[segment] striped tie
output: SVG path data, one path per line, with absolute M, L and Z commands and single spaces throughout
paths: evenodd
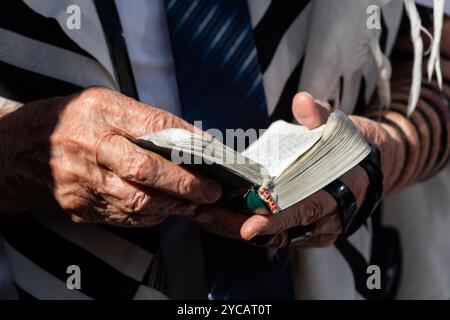
M 201 0 L 166 0 L 166 6 L 167 16 L 176 70 L 180 100 L 184 118 L 192 123 L 201 120 L 203 129 L 215 128 L 223 131 L 228 128 L 257 129 L 266 128 L 269 122 L 261 74 L 250 18 L 246 1 L 238 0 L 219 0 L 215 1 Z
M 219 0 L 215 1 L 201 0 L 166 0 L 167 16 L 177 77 L 179 94 L 184 118 L 191 122 L 201 120 L 203 129 L 216 128 L 224 133 L 226 128 L 259 129 L 268 127 L 269 120 L 258 54 L 255 44 L 254 36 L 246 0 Z M 242 243 L 204 234 L 203 244 L 210 288 L 209 299 L 235 299 L 270 295 L 270 291 L 283 292 L 282 296 L 291 296 L 289 262 L 283 258 L 282 262 L 268 263 L 266 249 L 249 246 Z M 253 269 L 252 276 L 241 277 L 247 273 L 243 268 L 236 267 L 242 263 Z M 237 264 L 228 268 L 230 253 Z

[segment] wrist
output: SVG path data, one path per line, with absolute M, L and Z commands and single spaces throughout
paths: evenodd
M 21 108 L 17 105 L 13 106 L 16 110 L 0 116 L 0 154 L 2 155 L 0 159 L 0 214 L 5 213 L 18 213 L 26 211 L 36 205 L 38 199 L 42 199 L 40 190 L 44 190 L 45 185 L 44 181 L 49 181 L 45 175 L 50 171 L 44 169 L 48 164 L 49 149 L 48 146 L 49 142 L 45 135 L 48 130 L 45 126 L 46 121 L 39 121 L 45 117 L 50 116 L 49 112 L 41 109 L 41 103 L 31 103 Z M 12 105 L 9 110 L 13 109 Z
M 383 197 L 384 197 L 391 193 L 396 186 L 399 177 L 402 170 L 405 156 L 405 146 L 403 140 L 394 135 L 396 134 L 394 129 L 385 124 L 370 119 L 365 117 L 357 116 L 351 116 L 354 123 L 366 139 L 368 143 L 374 146 L 380 153 L 381 166 L 380 168 L 383 175 Z

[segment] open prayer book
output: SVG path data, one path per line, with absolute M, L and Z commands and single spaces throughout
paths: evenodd
M 240 153 L 226 146 L 216 139 L 176 128 L 167 129 L 138 138 L 134 142 L 144 148 L 160 154 L 178 164 L 185 165 L 220 182 L 224 189 L 223 204 L 232 206 L 237 210 L 252 212 L 259 208 L 264 208 L 273 213 L 281 212 L 324 187 L 356 165 L 370 153 L 369 145 L 346 114 L 336 109 L 330 116 L 327 123 L 311 131 L 303 126 L 280 121 L 275 122 L 249 147 Z

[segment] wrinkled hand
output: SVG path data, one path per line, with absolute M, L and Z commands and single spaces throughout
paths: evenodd
M 71 214 L 72 219 L 78 222 L 91 222 L 127 226 L 149 226 L 159 223 L 171 214 L 192 214 L 198 205 L 216 202 L 221 194 L 221 188 L 216 182 L 178 166 L 158 155 L 142 149 L 129 141 L 134 138 L 169 127 L 176 127 L 193 130 L 192 126 L 174 115 L 138 102 L 119 93 L 102 88 L 89 88 L 78 94 L 66 97 L 33 102 L 1 119 L 0 131 L 9 135 L 8 141 L 1 137 L 0 148 L 2 154 L 7 155 L 0 164 L 3 191 L 9 195 L 9 206 L 0 201 L 0 210 L 7 208 L 13 210 L 12 199 L 16 199 L 18 209 L 23 201 L 29 209 L 36 207 L 43 201 L 40 195 L 50 193 L 62 208 Z
M 263 235 L 274 235 L 267 245 L 273 247 L 280 247 L 288 244 L 287 230 L 292 227 L 316 223 L 316 227 L 312 237 L 298 244 L 301 247 L 322 247 L 332 245 L 343 231 L 336 201 L 327 192 L 320 190 L 299 203 L 277 215 L 271 215 L 257 212 L 250 217 L 221 208 L 203 208 L 201 212 L 198 212 L 197 219 L 200 223 L 204 224 L 206 228 L 214 232 L 220 232 L 236 238 L 240 237 L 245 240 L 249 240 L 256 236 Z M 294 98 L 292 108 L 296 120 L 303 125 L 311 129 L 315 128 L 325 123 L 331 111 L 331 107 L 323 103 L 317 102 L 308 93 L 300 93 Z M 357 166 L 339 178 L 354 194 L 359 207 L 362 203 L 368 184 L 368 176 L 361 167 Z M 212 225 L 216 225 L 215 230 L 211 230 Z

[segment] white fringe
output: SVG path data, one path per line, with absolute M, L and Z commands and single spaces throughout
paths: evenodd
M 407 110 L 407 115 L 410 116 L 415 109 L 420 95 L 422 79 L 423 43 L 420 32 L 424 30 L 414 0 L 404 0 L 405 8 L 411 24 L 411 34 L 414 50 L 414 60 L 412 76 L 412 82 Z M 428 77 L 431 81 L 433 74 L 434 70 L 440 87 L 442 90 L 442 75 L 440 63 L 440 42 L 442 33 L 444 10 L 445 0 L 434 0 L 434 35 L 432 41 L 430 58 L 428 62 Z
M 434 10 L 433 14 L 434 26 L 434 41 L 432 42 L 430 58 L 429 57 L 427 72 L 428 70 L 428 80 L 431 80 L 433 75 L 433 71 L 435 71 L 440 89 L 442 90 L 442 75 L 440 61 L 440 43 L 442 34 L 443 22 L 444 10 L 445 0 L 434 0 Z
M 386 109 L 390 105 L 391 101 L 391 89 L 390 82 L 392 71 L 391 63 L 387 57 L 383 53 L 379 45 L 378 38 L 375 37 L 370 40 L 370 51 L 374 62 L 377 68 L 377 77 L 378 94 L 381 108 Z

